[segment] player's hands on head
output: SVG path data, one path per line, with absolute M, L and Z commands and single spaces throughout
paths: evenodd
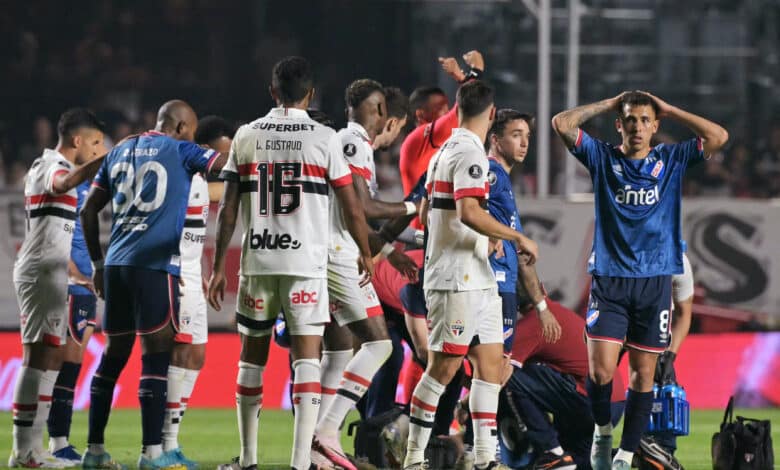
M 560 340 L 562 334 L 562 330 L 560 325 L 555 317 L 549 309 L 546 309 L 538 314 L 542 330 L 543 339 L 548 343 L 553 344 Z
M 374 267 L 373 258 L 370 254 L 368 255 L 360 255 L 358 259 L 358 270 L 361 275 L 361 279 L 358 286 L 362 287 L 370 283 L 373 277 L 374 271 Z
M 479 51 L 475 50 L 471 50 L 463 55 L 463 59 L 467 65 L 471 68 L 476 69 L 483 71 L 485 70 L 485 66 L 484 59 L 482 55 Z
M 389 263 L 411 283 L 416 283 L 418 280 L 418 268 L 415 262 L 407 255 L 400 251 L 396 250 L 389 254 L 387 258 Z
M 451 76 L 455 81 L 460 82 L 465 79 L 465 74 L 461 68 L 457 61 L 454 57 L 439 57 L 438 60 L 441 65 L 444 72 Z
M 671 112 L 673 106 L 661 99 L 655 96 L 648 92 L 641 90 L 637 90 L 638 92 L 646 95 L 650 97 L 655 103 L 658 108 L 657 118 L 667 117 Z
M 531 265 L 535 264 L 538 257 L 538 247 L 537 243 L 522 234 L 518 233 L 518 237 L 516 241 L 518 253 L 527 255 L 527 264 Z
M 104 289 L 103 276 L 104 270 L 102 268 L 93 270 L 92 282 L 93 291 L 99 298 L 104 299 Z
M 224 295 L 226 284 L 225 274 L 219 271 L 214 271 L 211 276 L 208 286 L 208 293 L 207 295 L 209 304 L 217 311 L 221 311 L 221 304 L 224 300 Z

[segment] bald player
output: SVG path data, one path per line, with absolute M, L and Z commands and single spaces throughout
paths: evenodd
M 108 337 L 107 345 L 91 385 L 88 446 L 81 463 L 84 469 L 120 469 L 124 466 L 112 460 L 104 446 L 104 432 L 110 411 L 115 383 L 130 356 L 136 335 L 140 337 L 142 349 L 142 368 L 138 393 L 141 409 L 143 445 L 137 466 L 142 469 L 157 469 L 186 465 L 180 453 L 162 450 L 162 432 L 166 400 L 166 383 L 174 338 L 179 331 L 180 242 L 187 210 L 191 181 L 194 174 L 220 170 L 227 157 L 214 150 L 202 148 L 192 142 L 197 128 L 197 115 L 186 102 L 175 100 L 165 103 L 159 110 L 155 129 L 129 139 L 114 147 L 99 169 L 81 213 L 84 236 L 94 269 L 93 282 L 97 294 L 105 300 L 104 331 Z M 110 201 L 112 205 L 112 231 L 105 258 L 99 240 L 99 211 Z

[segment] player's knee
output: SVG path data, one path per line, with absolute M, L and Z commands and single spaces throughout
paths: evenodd
M 384 340 L 365 342 L 362 344 L 361 348 L 364 348 L 371 353 L 374 358 L 382 363 L 383 363 L 389 358 L 393 351 L 392 341 L 388 339 Z
M 643 364 L 635 367 L 632 367 L 629 376 L 630 387 L 634 390 L 641 391 L 652 390 L 655 368 L 656 367 Z
M 599 385 L 603 385 L 607 384 L 613 380 L 614 370 L 606 367 L 596 366 L 591 369 L 589 373 L 591 379 L 595 384 Z

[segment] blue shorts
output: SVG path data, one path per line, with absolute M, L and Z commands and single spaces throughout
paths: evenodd
M 586 332 L 589 339 L 616 342 L 635 349 L 656 353 L 660 353 L 666 350 L 670 343 L 671 327 L 672 276 L 667 275 L 644 278 L 633 278 L 598 276 L 594 275 L 592 280 L 588 311 L 586 318 Z
M 68 294 L 68 331 L 70 336 L 77 344 L 81 345 L 83 338 L 84 331 L 88 326 L 94 328 L 96 323 L 96 296 L 92 294 L 85 295 L 73 294 Z
M 165 327 L 170 322 L 178 334 L 179 310 L 179 278 L 166 272 L 130 266 L 106 266 L 104 274 L 105 305 L 104 324 L 104 332 L 109 335 L 117 335 L 135 333 L 140 335 L 153 333 Z
M 517 319 L 517 297 L 515 292 L 499 292 L 502 302 L 503 331 L 504 347 L 504 352 L 507 354 L 511 353 L 512 349 L 515 331 L 514 330 Z

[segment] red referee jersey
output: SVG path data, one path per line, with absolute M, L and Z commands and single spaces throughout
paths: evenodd
M 430 123 L 421 125 L 415 128 L 403 141 L 400 152 L 399 165 L 404 194 L 408 194 L 414 187 L 423 173 L 425 173 L 432 156 L 451 135 L 453 129 L 458 127 L 457 104 L 445 114 Z
M 399 272 L 385 259 L 384 259 L 376 264 L 372 283 L 379 299 L 382 303 L 400 312 L 403 312 L 403 308 L 400 298 L 400 290 L 410 282 Z M 404 252 L 417 264 L 418 268 L 422 267 L 424 258 L 422 249 Z

